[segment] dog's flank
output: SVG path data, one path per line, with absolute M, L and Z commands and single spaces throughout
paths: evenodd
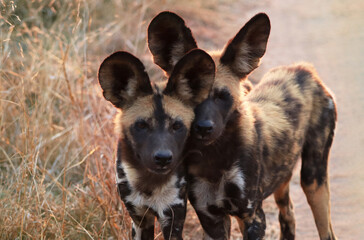
M 213 61 L 210 56 L 201 50 L 195 49 L 178 61 L 164 89 L 152 88 L 151 83 L 142 63 L 138 59 L 126 52 L 116 52 L 104 60 L 100 67 L 99 74 L 99 81 L 106 99 L 121 110 L 115 121 L 117 133 L 119 137 L 116 164 L 116 180 L 118 191 L 133 221 L 132 239 L 154 239 L 154 219 L 158 218 L 165 239 L 182 239 L 182 233 L 186 210 L 187 192 L 184 166 L 181 162 L 184 145 L 189 133 L 191 124 L 194 117 L 193 107 L 201 101 L 206 98 L 213 82 L 215 71 Z
M 208 98 L 195 108 L 195 119 L 191 129 L 191 136 L 187 142 L 186 151 L 190 153 L 186 160 L 188 168 L 189 198 L 196 211 L 205 232 L 206 239 L 228 239 L 230 232 L 230 215 L 236 216 L 244 239 L 263 239 L 265 232 L 265 220 L 262 204 L 263 199 L 273 193 L 280 211 L 281 239 L 295 239 L 295 222 L 292 203 L 289 197 L 289 184 L 293 169 L 299 157 L 302 157 L 301 183 L 314 216 L 320 239 L 336 239 L 331 226 L 327 167 L 329 151 L 332 143 L 336 121 L 336 107 L 332 96 L 319 78 L 311 65 L 304 63 L 274 69 L 266 74 L 258 85 L 250 91 L 245 91 L 242 85 L 251 71 L 258 67 L 261 58 L 265 52 L 270 31 L 270 21 L 266 14 L 257 14 L 247 23 L 227 45 L 223 51 L 211 54 L 216 65 L 215 81 Z M 179 43 L 192 38 L 187 36 L 191 31 L 181 31 L 182 25 L 187 28 L 177 15 L 168 12 L 161 15 L 168 15 L 169 31 L 175 31 L 178 38 L 171 38 L 167 48 L 159 47 L 159 51 L 152 51 L 158 65 L 161 60 L 171 63 L 170 59 L 175 58 L 171 46 L 189 46 Z M 165 22 L 158 15 L 155 19 L 163 26 Z M 154 36 L 149 32 L 152 38 L 163 37 L 163 31 Z M 236 178 L 227 180 L 226 175 L 236 174 Z M 177 23 L 178 27 L 173 27 L 173 22 Z

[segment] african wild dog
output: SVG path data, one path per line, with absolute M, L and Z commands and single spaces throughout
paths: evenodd
M 133 239 L 154 239 L 154 221 L 156 216 L 160 222 L 163 234 L 165 239 L 182 239 L 182 233 L 186 210 L 187 194 L 186 190 L 185 167 L 181 162 L 183 149 L 194 117 L 193 108 L 207 96 L 214 80 L 215 66 L 210 56 L 201 50 L 195 49 L 183 57 L 175 66 L 164 90 L 155 85 L 153 90 L 151 83 L 143 65 L 137 58 L 126 52 L 117 52 L 106 58 L 101 65 L 99 71 L 99 80 L 105 98 L 121 110 L 115 122 L 116 126 L 116 132 L 119 136 L 116 165 L 117 173 L 117 185 L 119 193 L 133 221 L 133 228 L 132 233 Z
M 276 68 L 267 73 L 260 82 L 246 97 L 242 96 L 241 82 L 246 80 L 249 73 L 259 65 L 260 58 L 264 55 L 270 31 L 270 21 L 266 14 L 258 14 L 247 23 L 227 45 L 221 54 L 214 54 L 213 58 L 217 66 L 215 81 L 209 97 L 195 108 L 195 116 L 191 136 L 187 142 L 185 150 L 191 153 L 186 160 L 188 168 L 189 199 L 196 211 L 205 232 L 205 239 L 228 239 L 230 234 L 230 214 L 237 219 L 244 239 L 263 239 L 265 232 L 265 217 L 262 207 L 262 201 L 273 193 L 279 209 L 279 219 L 281 227 L 281 239 L 295 239 L 295 222 L 292 203 L 289 196 L 289 184 L 294 166 L 300 156 L 302 160 L 301 177 L 301 184 L 313 213 L 320 239 L 336 239 L 331 225 L 329 195 L 329 182 L 327 169 L 329 152 L 333 139 L 336 120 L 336 108 L 334 100 L 328 89 L 323 84 L 312 66 L 305 63 Z M 183 37 L 187 31 L 185 26 L 181 26 L 178 36 L 178 46 L 169 46 L 165 51 L 159 50 L 155 57 L 159 62 L 168 48 L 172 54 L 183 46 L 187 46 L 191 39 Z

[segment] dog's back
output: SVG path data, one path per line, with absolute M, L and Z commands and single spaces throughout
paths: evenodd
M 264 192 L 266 196 L 270 195 L 280 182 L 289 176 L 298 158 L 302 155 L 305 160 L 307 155 L 312 155 L 315 151 L 313 147 L 323 150 L 329 138 L 332 140 L 333 131 L 335 127 L 336 119 L 336 110 L 335 103 L 332 96 L 327 89 L 322 83 L 315 70 L 310 64 L 304 63 L 294 65 L 279 67 L 269 71 L 247 97 L 245 104 L 249 106 L 255 115 L 256 121 L 262 121 L 260 130 L 261 138 L 260 142 L 264 161 Z M 303 183 L 311 184 L 314 179 L 320 184 L 327 179 L 325 172 L 317 172 L 322 168 L 312 169 L 305 169 L 314 167 L 303 164 Z M 323 153 L 319 151 L 321 158 Z

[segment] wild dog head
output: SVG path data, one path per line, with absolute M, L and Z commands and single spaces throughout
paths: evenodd
M 211 54 L 216 65 L 216 75 L 214 84 L 208 98 L 195 109 L 195 120 L 192 127 L 192 132 L 195 137 L 201 140 L 205 145 L 214 142 L 223 132 L 226 124 L 237 107 L 240 103 L 241 96 L 245 95 L 242 90 L 241 85 L 245 83 L 248 75 L 259 66 L 260 58 L 265 54 L 267 42 L 270 32 L 270 22 L 268 17 L 265 13 L 260 13 L 255 16 L 244 25 L 234 38 L 230 40 L 222 52 L 215 52 Z M 182 18 L 175 14 L 170 12 L 162 12 L 152 20 L 148 30 L 148 41 L 150 50 L 154 56 L 155 63 L 165 70 L 168 76 L 170 67 L 184 53 L 196 45 L 190 29 L 186 26 Z
M 193 107 L 207 97 L 213 83 L 215 72 L 215 66 L 210 56 L 202 50 L 195 49 L 184 56 L 175 66 L 164 90 L 153 89 L 149 78 L 141 61 L 127 52 L 117 52 L 106 58 L 100 66 L 98 77 L 105 99 L 109 101 L 116 107 L 121 110 L 120 115 L 116 123 L 119 127 L 122 141 L 127 147 L 128 151 L 123 159 L 135 168 L 157 174 L 168 174 L 178 165 L 185 142 L 194 116 Z

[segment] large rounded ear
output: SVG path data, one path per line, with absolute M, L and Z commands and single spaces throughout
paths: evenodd
M 236 35 L 233 39 L 230 40 L 225 49 L 220 60 L 221 63 L 230 67 L 230 68 L 238 77 L 243 78 L 259 66 L 260 59 L 265 53 L 268 40 L 270 32 L 270 21 L 268 17 L 265 13 L 259 13 L 249 20 L 244 26 Z
M 166 87 L 164 91 L 164 94 L 176 97 L 181 100 L 185 103 L 191 106 L 195 106 L 207 98 L 213 84 L 215 76 L 215 64 L 212 58 L 207 53 L 200 49 L 194 49 L 185 55 L 176 65 L 169 79 Z
M 193 37 L 191 30 L 186 26 L 184 21 L 181 17 L 176 14 L 171 12 L 166 11 L 158 14 L 151 22 L 148 28 L 148 44 L 150 51 L 153 55 L 154 63 L 161 67 L 169 76 L 173 68 L 178 61 L 189 51 L 198 47 Z
M 99 69 L 98 77 L 105 99 L 111 102 L 116 108 L 124 108 L 138 97 L 154 93 L 153 92 L 148 75 L 145 71 L 144 65 L 140 61 L 139 59 L 127 52 L 115 52 L 103 61 Z

